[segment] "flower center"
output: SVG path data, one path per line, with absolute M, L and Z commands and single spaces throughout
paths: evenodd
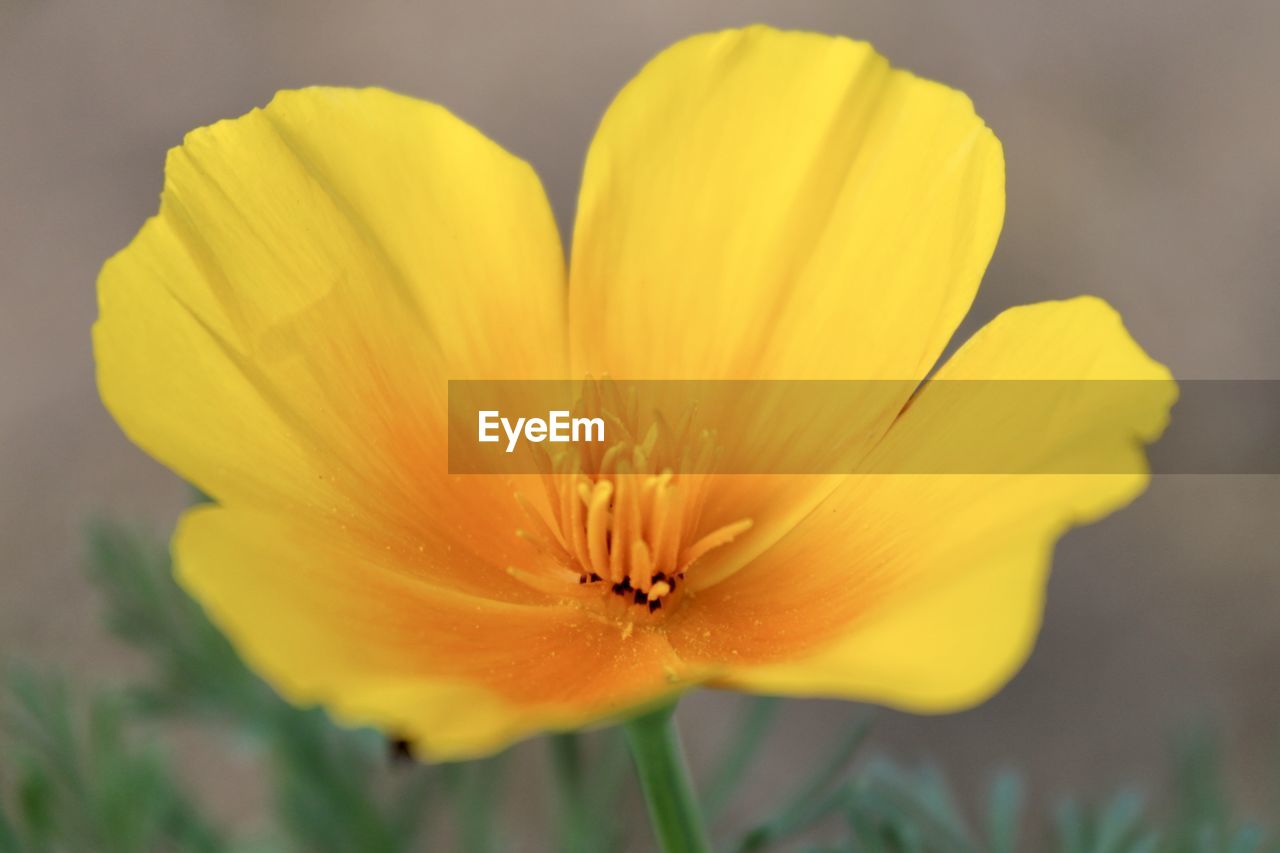
M 706 553 L 729 543 L 752 526 L 749 518 L 713 527 L 704 523 L 704 512 L 712 477 L 705 473 L 715 449 L 714 435 L 705 431 L 695 435 L 687 417 L 683 429 L 670 429 L 659 416 L 638 440 L 634 415 L 624 420 L 606 408 L 604 412 L 614 438 L 603 451 L 597 446 L 576 447 L 544 457 L 542 478 L 551 515 L 549 520 L 517 494 L 535 528 L 518 533 L 577 576 L 577 584 L 652 613 L 675 601 L 688 572 Z

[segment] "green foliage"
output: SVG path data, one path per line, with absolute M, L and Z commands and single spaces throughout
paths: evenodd
M 141 743 L 125 729 L 126 706 L 115 697 L 97 697 L 82 711 L 75 706 L 64 682 L 19 671 L 10 676 L 3 720 L 7 731 L 6 769 L 14 775 L 11 783 L 13 818 L 0 814 L 0 851 L 95 851 L 126 853 L 133 851 L 197 851 L 201 853 L 228 850 L 228 846 L 181 792 L 158 749 Z
M 1091 807 L 1069 800 L 1059 804 L 1048 824 L 1024 813 L 1025 793 L 1018 775 L 1007 772 L 996 777 L 986 798 L 985 821 L 979 831 L 966 819 L 945 779 L 933 768 L 908 771 L 884 759 L 867 762 L 821 800 L 838 806 L 824 808 L 821 817 L 838 810 L 844 815 L 845 841 L 831 849 L 875 853 L 1002 853 L 1023 849 L 1075 853 L 1278 853 L 1280 841 L 1258 825 L 1233 821 L 1213 744 L 1200 735 L 1191 751 L 1181 752 L 1175 777 L 1180 796 L 1166 815 L 1148 808 L 1140 794 L 1124 791 Z M 787 827 L 786 838 L 812 827 L 812 822 Z M 742 849 L 751 849 L 752 834 L 748 834 Z
M 747 834 L 740 845 L 742 851 L 752 851 L 765 849 L 799 833 L 841 808 L 849 796 L 846 787 L 839 784 L 842 773 L 864 742 L 870 730 L 870 717 L 864 717 L 851 725 L 845 736 L 811 778 L 799 787 L 776 813 Z
M 526 833 L 503 824 L 506 757 L 434 767 L 396 759 L 385 738 L 372 731 L 335 727 L 322 711 L 293 708 L 246 668 L 226 639 L 174 582 L 165 550 L 149 538 L 114 525 L 98 524 L 90 530 L 90 573 L 102 592 L 107 620 L 117 635 L 143 652 L 152 665 L 151 677 L 126 689 L 84 696 L 54 677 L 14 671 L 0 700 L 0 853 L 179 853 L 286 853 L 290 851 L 397 853 L 427 849 L 429 840 L 451 839 L 450 849 L 479 852 L 508 850 L 516 837 L 529 846 Z M 845 738 L 830 749 L 828 761 L 792 790 L 778 792 L 779 807 L 742 834 L 720 832 L 722 849 L 749 851 L 810 849 L 890 853 L 1014 853 L 1020 849 L 1062 853 L 1280 853 L 1276 833 L 1237 819 L 1221 777 L 1216 744 L 1205 732 L 1187 738 L 1176 750 L 1171 804 L 1155 810 L 1132 790 L 1101 800 L 1063 802 L 1038 815 L 1017 773 L 1001 773 L 970 813 L 960 808 L 950 784 L 934 769 L 910 769 L 862 755 L 871 725 L 863 717 L 851 723 Z M 548 738 L 550 765 L 557 786 L 553 849 L 582 853 L 627 850 L 627 815 L 641 812 L 623 741 L 616 730 Z M 197 718 L 258 753 L 274 794 L 271 824 L 251 838 L 234 838 L 211 823 L 169 766 L 157 721 L 176 717 Z M 722 759 L 713 765 L 702 794 L 702 807 L 712 821 L 734 797 L 765 742 L 779 704 L 776 700 L 748 700 Z M 827 846 L 804 847 L 805 840 L 824 839 Z
M 780 706 L 780 700 L 774 697 L 759 697 L 748 702 L 737 730 L 705 789 L 702 798 L 702 807 L 708 821 L 714 821 L 731 799 L 764 740 Z
M 262 682 L 248 670 L 226 638 L 209 621 L 200 607 L 173 580 L 167 550 L 145 535 L 118 525 L 96 522 L 88 529 L 89 556 L 87 570 L 104 600 L 106 622 L 115 635 L 144 652 L 154 668 L 154 678 L 135 690 L 137 702 L 156 713 L 193 713 L 225 717 L 251 730 L 273 722 L 285 711 L 284 703 Z

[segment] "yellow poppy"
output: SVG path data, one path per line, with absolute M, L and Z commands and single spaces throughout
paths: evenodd
M 640 522 L 626 526 L 627 485 L 608 478 L 543 489 L 535 477 L 456 477 L 446 470 L 446 380 L 608 376 L 656 379 L 902 379 L 928 376 L 973 299 L 1004 218 L 1002 149 L 963 94 L 892 68 L 866 43 L 758 27 L 688 38 L 660 54 L 623 90 L 606 113 L 587 156 L 568 267 L 548 203 L 532 169 L 441 107 L 385 91 L 320 88 L 280 93 L 266 108 L 192 132 L 168 157 L 160 212 L 101 271 L 95 345 L 101 397 L 131 439 L 215 499 L 184 516 L 173 544 L 178 576 L 253 665 L 288 698 L 400 734 L 432 758 L 479 756 L 536 731 L 575 728 L 656 704 L 698 684 L 769 693 L 850 697 L 924 711 L 956 709 L 982 700 L 1009 678 L 1033 645 L 1053 542 L 1069 526 L 1095 519 L 1129 502 L 1147 483 L 1142 447 L 1162 430 L 1176 389 L 1103 302 L 1088 298 L 1009 309 L 947 359 L 941 377 L 1158 380 L 1168 387 L 1099 434 L 1046 436 L 1049 454 L 1088 441 L 1121 473 L 1068 475 L 918 475 L 728 481 L 668 479 Z M 928 430 L 911 426 L 931 405 L 927 384 L 904 416 L 900 398 L 869 415 L 878 453 L 906 459 L 929 454 Z M 608 585 L 577 582 L 616 553 L 656 608 L 623 606 Z M 942 416 L 958 427 L 982 420 L 979 403 L 949 405 Z M 516 535 L 534 516 L 547 523 L 541 540 Z

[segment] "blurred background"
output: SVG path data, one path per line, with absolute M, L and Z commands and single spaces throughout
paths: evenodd
M 95 514 L 137 520 L 163 537 L 190 496 L 185 486 L 127 442 L 96 399 L 90 344 L 96 270 L 156 209 L 165 151 L 188 130 L 266 103 L 277 89 L 313 84 L 380 85 L 441 103 L 532 164 L 541 175 L 567 235 L 579 173 L 593 127 L 615 91 L 657 50 L 690 33 L 759 21 L 868 39 L 895 64 L 963 89 L 1005 144 L 1009 196 L 1006 228 L 965 333 L 1009 305 L 1092 292 L 1117 306 L 1137 340 L 1182 378 L 1280 378 L 1280 4 L 1265 2 L 973 2 L 596 2 L 186 2 L 0 0 L 0 555 L 0 658 L 60 666 L 80 680 L 109 685 L 133 674 L 140 663 L 101 626 L 99 601 L 81 572 L 83 523 Z M 1159 796 L 1170 736 L 1200 718 L 1216 720 L 1225 737 L 1232 783 L 1243 802 L 1266 807 L 1280 734 L 1280 477 L 1158 477 L 1137 504 L 1095 526 L 1070 533 L 1058 548 L 1043 634 L 1031 662 L 1003 693 L 977 710 L 936 719 L 882 714 L 873 745 L 904 760 L 934 759 L 965 789 L 1009 763 L 1022 767 L 1041 795 L 1138 781 Z M 849 708 L 837 702 L 791 701 L 734 811 L 743 820 L 824 750 L 849 721 Z M 217 817 L 246 827 L 261 819 L 261 776 L 251 752 L 231 748 L 214 733 L 170 732 L 182 769 Z M 696 773 L 724 738 L 727 697 L 707 694 L 684 703 L 680 716 Z

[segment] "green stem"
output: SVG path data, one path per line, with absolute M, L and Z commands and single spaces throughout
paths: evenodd
M 573 733 L 564 733 L 550 736 L 552 760 L 559 791 L 560 826 L 560 849 L 566 853 L 587 853 L 591 850 L 588 807 L 579 736 Z
M 627 721 L 625 730 L 647 804 L 654 832 L 664 853 L 708 853 L 710 848 L 674 721 L 674 704 Z

